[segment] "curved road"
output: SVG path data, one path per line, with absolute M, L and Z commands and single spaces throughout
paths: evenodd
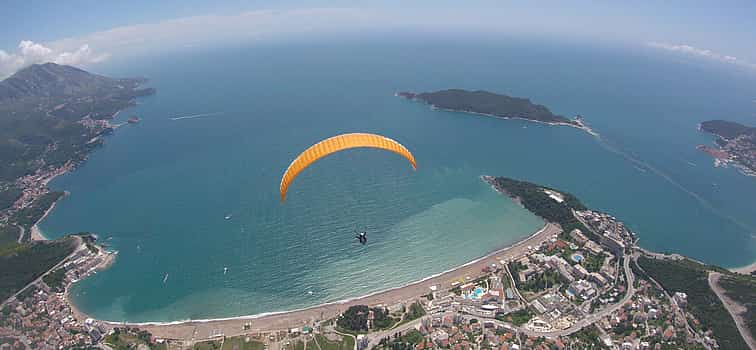
M 37 277 L 37 278 L 30 282 L 25 286 L 2 302 L 0 305 L 1 310 L 9 301 L 13 299 L 24 291 L 30 286 L 35 284 L 41 280 L 46 275 L 52 271 L 58 268 L 68 261 L 71 257 L 84 247 L 82 243 L 82 237 L 74 235 L 77 241 L 76 246 L 72 252 L 55 265 Z
M 578 331 L 587 326 L 592 324 L 622 307 L 625 304 L 635 295 L 634 282 L 634 276 L 630 268 L 631 256 L 625 256 L 623 267 L 627 278 L 627 290 L 624 297 L 618 302 L 598 312 L 586 316 L 568 328 L 561 330 L 545 332 L 539 332 L 526 329 L 523 327 L 515 327 L 518 331 L 530 336 L 556 337 L 569 335 Z
M 743 317 L 739 315 L 740 311 L 735 309 L 742 306 L 729 298 L 719 284 L 719 279 L 721 278 L 722 274 L 718 272 L 710 272 L 708 276 L 708 282 L 711 289 L 718 297 L 723 304 L 723 305 L 733 319 L 742 337 L 751 349 L 756 349 L 756 342 L 752 336 L 747 326 Z
M 610 314 L 617 310 L 626 304 L 635 295 L 634 283 L 635 279 L 630 266 L 630 262 L 634 257 L 625 255 L 623 266 L 627 280 L 627 290 L 624 297 L 618 302 L 596 313 L 588 315 L 568 328 L 561 330 L 546 332 L 540 332 L 527 329 L 523 327 L 518 327 L 505 322 L 499 321 L 493 318 L 475 317 L 476 318 L 494 322 L 499 325 L 504 325 L 518 332 L 529 336 L 540 337 L 556 337 L 569 335 L 576 332 Z M 429 316 L 425 316 L 421 318 L 407 323 L 393 329 L 380 332 L 369 335 L 368 349 L 374 347 L 381 339 L 392 335 L 399 332 L 404 332 L 413 328 Z

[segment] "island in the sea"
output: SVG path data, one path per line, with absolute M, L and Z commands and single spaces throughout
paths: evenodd
M 553 125 L 561 125 L 579 128 L 595 136 L 598 135 L 586 125 L 580 116 L 571 119 L 553 113 L 545 106 L 533 103 L 527 98 L 514 97 L 481 90 L 472 91 L 461 89 L 447 89 L 438 91 L 417 93 L 413 92 L 397 92 L 396 96 L 412 100 L 420 101 L 430 105 L 434 108 L 451 111 L 469 113 L 507 119 L 521 119 Z
M 709 154 L 715 158 L 715 166 L 726 166 L 731 163 L 738 168 L 741 173 L 750 176 L 756 176 L 756 127 L 751 127 L 735 122 L 723 120 L 710 120 L 702 122 L 699 126 L 699 130 L 716 136 L 715 141 L 718 147 L 712 147 L 704 145 L 698 145 L 697 148 Z

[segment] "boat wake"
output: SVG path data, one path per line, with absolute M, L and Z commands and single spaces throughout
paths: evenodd
M 636 169 L 645 169 L 658 176 L 671 185 L 695 199 L 699 204 L 713 214 L 737 226 L 746 231 L 756 231 L 753 227 L 746 223 L 739 220 L 734 217 L 723 212 L 717 208 L 707 200 L 697 193 L 689 189 L 674 179 L 669 175 L 659 169 L 631 154 L 617 146 L 613 145 L 610 141 L 603 137 L 596 137 L 597 143 L 606 150 L 616 154 L 633 164 Z
M 179 120 L 186 119 L 190 119 L 206 117 L 214 116 L 223 114 L 223 112 L 215 112 L 211 113 L 207 113 L 190 115 L 180 116 L 170 117 L 169 119 L 174 121 Z

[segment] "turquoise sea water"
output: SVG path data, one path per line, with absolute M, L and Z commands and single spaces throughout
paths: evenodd
M 243 47 L 177 52 L 104 68 L 102 74 L 149 77 L 158 92 L 122 115 L 139 114 L 143 123 L 119 129 L 81 168 L 54 181 L 53 187 L 71 192 L 41 225 L 48 237 L 82 231 L 95 231 L 119 253 L 117 262 L 109 269 L 75 285 L 72 297 L 83 311 L 107 320 L 160 321 L 237 316 L 297 308 L 361 295 L 399 285 L 451 268 L 518 240 L 540 228 L 542 221 L 493 191 L 478 178 L 481 174 L 510 176 L 552 186 L 577 194 L 588 206 L 613 213 L 638 233 L 645 248 L 683 253 L 708 262 L 736 267 L 756 259 L 756 181 L 729 169 L 713 169 L 711 159 L 694 146 L 712 139 L 696 131 L 698 121 L 718 117 L 756 124 L 756 74 L 689 61 L 643 49 L 610 49 L 540 40 L 405 37 L 255 44 Z M 490 90 L 533 99 L 568 117 L 579 113 L 603 136 L 600 140 L 576 129 L 434 111 L 427 106 L 393 97 L 400 90 L 424 91 L 453 87 Z M 414 173 L 406 161 L 388 152 L 356 150 L 328 157 L 304 172 L 291 187 L 285 206 L 278 200 L 279 177 L 296 154 L 317 140 L 340 133 L 360 131 L 384 134 L 408 146 L 419 162 Z M 352 238 L 355 226 L 369 228 L 369 243 L 363 247 Z M 215 113 L 204 117 L 174 120 L 170 117 Z

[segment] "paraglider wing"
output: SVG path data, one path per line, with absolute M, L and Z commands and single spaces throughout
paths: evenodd
M 318 160 L 328 155 L 344 150 L 354 148 L 375 148 L 382 149 L 394 152 L 406 158 L 411 164 L 414 170 L 416 167 L 416 162 L 413 156 L 404 146 L 389 138 L 380 135 L 365 133 L 351 133 L 336 136 L 323 140 L 313 145 L 299 155 L 289 166 L 281 179 L 280 190 L 281 202 L 285 201 L 288 188 L 291 183 L 301 171 Z

